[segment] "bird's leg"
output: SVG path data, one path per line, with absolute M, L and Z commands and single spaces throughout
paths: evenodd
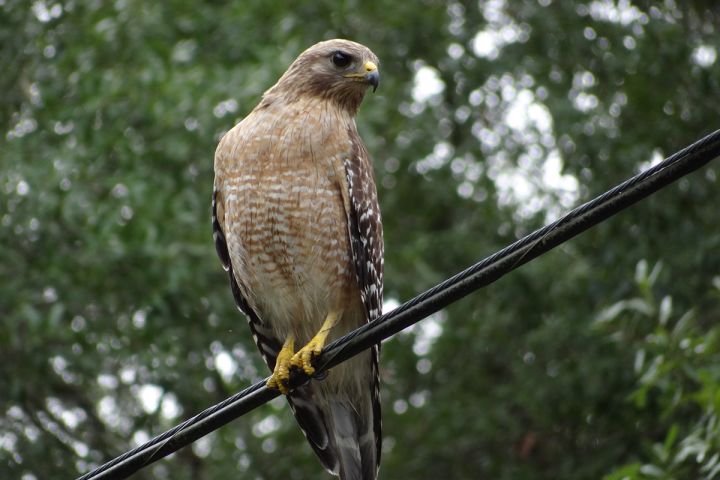
M 338 312 L 330 310 L 323 324 L 318 332 L 305 346 L 295 353 L 290 361 L 291 366 L 300 368 L 308 375 L 314 374 L 315 369 L 312 363 L 315 358 L 319 356 L 326 342 L 329 332 L 337 323 L 339 316 Z
M 275 367 L 272 375 L 265 385 L 270 388 L 279 390 L 283 394 L 287 394 L 289 391 L 288 385 L 290 378 L 290 370 L 291 360 L 294 354 L 294 336 L 291 332 L 287 337 L 277 357 Z

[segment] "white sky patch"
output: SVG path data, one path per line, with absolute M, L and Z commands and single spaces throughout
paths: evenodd
M 149 435 L 146 431 L 142 430 L 139 430 L 134 433 L 132 437 L 132 441 L 134 446 L 139 446 L 144 444 L 150 440 L 150 436 Z
M 152 413 L 156 411 L 160 403 L 163 392 L 162 388 L 153 384 L 144 384 L 138 390 L 137 397 L 140 401 L 142 408 L 148 413 Z
M 385 314 L 395 309 L 399 306 L 400 306 L 400 302 L 397 299 L 393 298 L 386 298 L 383 302 L 382 312 Z
M 428 354 L 436 340 L 439 338 L 443 331 L 443 325 L 445 318 L 445 314 L 441 311 L 427 318 L 421 322 L 410 328 L 417 334 L 413 346 L 413 352 L 418 356 L 424 356 Z
M 256 354 L 255 350 L 249 353 L 239 344 L 232 347 L 231 358 L 235 364 L 233 374 L 238 376 L 240 378 L 255 381 L 259 380 L 265 376 L 265 370 L 258 372 L 252 361 L 250 359 Z M 284 408 L 285 403 L 281 397 L 276 397 Z M 223 373 L 220 374 L 225 378 Z
M 403 399 L 398 399 L 394 401 L 393 406 L 393 410 L 396 414 L 401 415 L 407 412 L 408 408 L 408 406 L 407 402 Z
M 102 387 L 108 389 L 114 389 L 118 387 L 118 379 L 114 375 L 106 374 L 101 374 L 97 376 L 97 383 Z
M 452 156 L 453 150 L 452 146 L 446 142 L 438 142 L 434 147 L 433 152 L 424 158 L 416 162 L 415 167 L 418 173 L 424 174 L 430 171 L 439 169 L 446 165 Z
M 512 20 L 504 11 L 506 4 L 506 0 L 488 0 L 482 6 L 483 15 L 487 23 L 487 27 L 477 33 L 471 42 L 471 48 L 474 54 L 478 57 L 493 60 L 498 57 L 503 47 L 513 43 L 526 41 L 529 37 L 529 33 L 519 25 Z
M 270 454 L 274 453 L 277 449 L 277 443 L 275 439 L 273 438 L 267 438 L 262 442 L 261 446 L 262 450 L 268 454 Z
M 478 32 L 471 42 L 473 53 L 477 56 L 482 58 L 495 59 L 499 54 L 501 45 L 499 36 L 495 33 L 483 30 L 483 31 Z
M 527 88 L 518 88 L 517 83 L 504 78 L 499 87 L 503 100 L 507 106 L 504 111 L 502 123 L 517 134 L 512 136 L 525 145 L 525 152 L 520 154 L 517 159 L 509 158 L 497 141 L 504 136 L 497 132 L 494 133 L 486 127 L 475 130 L 476 136 L 486 149 L 497 152 L 486 157 L 488 176 L 493 179 L 498 189 L 498 203 L 502 206 L 511 206 L 516 208 L 518 218 L 527 218 L 542 211 L 546 211 L 546 220 L 550 221 L 575 204 L 579 197 L 579 183 L 574 176 L 562 173 L 563 165 L 562 158 L 555 145 L 552 116 L 546 106 L 537 99 L 534 92 Z M 578 75 L 578 85 L 589 86 L 594 84 L 594 79 L 584 75 Z
M 120 378 L 123 383 L 129 385 L 135 383 L 137 372 L 134 367 L 127 366 L 122 368 L 120 372 Z
M 700 45 L 694 49 L 692 55 L 692 59 L 694 63 L 704 68 L 707 68 L 711 66 L 716 62 L 717 56 L 717 51 L 716 47 L 709 45 Z
M 38 125 L 37 121 L 26 113 L 22 113 L 18 121 L 11 130 L 7 132 L 6 139 L 11 140 L 16 138 L 20 138 L 28 134 L 33 132 L 37 129 Z
M 119 408 L 113 396 L 104 396 L 98 403 L 98 415 L 107 424 L 112 427 L 117 428 L 120 424 L 120 420 Z
M 534 126 L 541 132 L 549 132 L 552 128 L 552 118 L 548 109 L 542 104 L 537 102 L 532 91 L 527 89 L 522 89 L 515 95 L 508 108 L 505 114 L 504 120 L 507 125 L 513 129 L 518 131 L 522 131 Z
M 598 106 L 599 102 L 598 98 L 594 94 L 590 94 L 583 92 L 578 92 L 572 99 L 574 107 L 578 110 L 584 113 L 594 109 Z
M 574 207 L 579 198 L 579 183 L 576 177 L 572 175 L 562 173 L 563 165 L 561 155 L 557 149 L 552 149 L 547 156 L 543 168 L 543 175 L 542 179 L 545 187 L 553 190 L 557 197 L 558 203 L 554 203 L 548 206 L 546 218 L 548 221 L 558 219 L 564 211 Z
M 594 0 L 589 5 L 589 14 L 595 20 L 624 25 L 628 25 L 638 21 L 645 23 L 648 21 L 647 16 L 642 11 L 632 4 L 631 0 Z
M 400 333 L 403 335 L 415 334 L 415 340 L 413 346 L 413 352 L 420 357 L 428 354 L 432 346 L 437 339 L 443 332 L 443 326 L 446 316 L 445 311 L 441 311 L 407 328 Z M 395 309 L 400 306 L 400 302 L 394 298 L 386 298 L 383 304 L 383 313 L 387 313 Z
M 60 3 L 56 3 L 50 6 L 46 2 L 42 1 L 37 1 L 32 4 L 32 10 L 38 20 L 44 23 L 48 22 L 61 16 L 62 12 L 62 7 Z
M 214 364 L 217 371 L 218 371 L 225 382 L 230 382 L 238 368 L 238 364 L 229 352 L 223 350 L 214 355 Z
M 24 180 L 20 180 L 17 184 L 15 189 L 16 193 L 20 196 L 25 196 L 29 193 L 30 189 L 30 187 L 28 183 Z
M 579 194 L 579 183 L 573 175 L 563 174 L 561 157 L 557 149 L 552 149 L 544 159 L 530 159 L 528 155 L 521 155 L 518 165 L 513 165 L 505 156 L 499 155 L 493 157 L 491 161 L 501 163 L 497 169 L 497 173 L 494 179 L 499 192 L 498 202 L 502 206 L 511 205 L 516 208 L 516 213 L 519 218 L 528 218 L 542 211 L 546 211 L 546 221 L 551 221 L 559 217 L 562 213 L 576 204 Z
M 8 452 L 15 453 L 16 451 L 17 435 L 11 432 L 6 432 L 4 433 L 0 433 L 0 450 L 4 450 Z
M 212 449 L 212 435 L 208 435 L 200 438 L 192 444 L 192 450 L 197 456 L 201 458 L 205 458 L 211 453 Z
M 60 416 L 62 421 L 69 429 L 74 430 L 78 426 L 81 421 L 81 416 L 77 414 L 77 412 L 73 410 L 63 410 Z
M 41 433 L 39 429 L 33 425 L 28 425 L 23 428 L 23 432 L 27 439 L 33 443 L 37 441 L 41 437 Z
M 89 452 L 89 447 L 85 444 L 81 442 L 76 441 L 72 442 L 72 447 L 78 457 L 83 458 L 87 456 Z
M 132 318 L 132 322 L 136 329 L 143 329 L 146 323 L 147 315 L 147 311 L 142 309 L 141 309 L 134 312 Z M 127 207 L 122 207 L 125 208 Z M 122 215 L 125 216 L 127 215 Z
M 416 392 L 410 395 L 409 400 L 410 404 L 415 408 L 419 408 L 423 407 L 426 403 L 429 396 L 429 391 L 424 390 L 422 391 Z
M 471 42 L 471 47 L 474 54 L 478 57 L 493 60 L 498 57 L 503 47 L 516 42 L 520 40 L 522 32 L 517 25 L 514 24 L 502 25 L 499 29 L 487 29 L 479 31 L 475 36 Z
M 573 106 L 578 110 L 585 113 L 598 107 L 599 103 L 599 100 L 597 96 L 591 93 L 587 92 L 587 90 L 597 85 L 597 79 L 591 72 L 584 70 L 575 72 L 572 83 L 573 85 L 569 92 L 569 97 L 573 103 Z
M 413 82 L 412 97 L 415 102 L 426 102 L 436 95 L 438 95 L 444 91 L 445 85 L 441 79 L 436 69 L 426 65 L 422 65 L 416 71 Z
M 429 353 L 433 345 L 443 332 L 443 324 L 446 318 L 445 311 L 440 311 L 413 325 L 402 331 L 401 334 L 408 335 L 414 335 L 415 339 L 413 345 L 413 352 L 418 356 L 424 356 Z
M 267 417 L 253 425 L 252 429 L 253 433 L 256 437 L 263 437 L 272 433 L 276 431 L 280 428 L 280 421 L 278 417 L 274 415 L 268 415 Z
M 543 183 L 547 186 L 554 190 L 564 192 L 575 192 L 579 187 L 578 181 L 574 176 L 566 174 L 562 174 L 562 160 L 558 151 L 559 150 L 553 149 L 548 155 L 544 164 L 543 173 Z
M 213 113 L 216 117 L 221 118 L 229 114 L 233 114 L 238 110 L 239 106 L 238 102 L 235 99 L 231 98 L 220 102 L 213 109 Z
M 640 163 L 637 168 L 638 173 L 642 172 L 658 164 L 664 160 L 664 157 L 661 151 L 656 149 L 653 152 L 650 159 L 646 161 Z
M 175 395 L 170 393 L 163 396 L 160 406 L 161 412 L 162 417 L 172 420 L 178 418 L 182 412 L 182 409 Z

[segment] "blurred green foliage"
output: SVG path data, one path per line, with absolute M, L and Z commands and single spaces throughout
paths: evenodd
M 375 160 L 386 233 L 386 297 L 401 302 L 719 126 L 720 122 L 720 8 L 712 1 L 589 1 L 371 2 L 163 1 L 0 0 L 0 315 L 0 479 L 72 478 L 123 452 L 267 374 L 230 293 L 212 245 L 209 217 L 213 152 L 219 136 L 247 113 L 298 53 L 316 41 L 341 36 L 365 43 L 381 57 L 382 86 L 360 109 L 359 127 Z M 720 478 L 720 240 L 717 165 L 707 167 L 385 344 L 382 362 L 385 443 L 381 478 L 585 479 Z M 139 479 L 321 478 L 320 468 L 282 400 L 276 400 L 134 476 Z

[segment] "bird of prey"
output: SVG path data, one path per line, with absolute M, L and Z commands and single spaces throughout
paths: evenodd
M 316 379 L 289 392 L 289 376 L 299 370 L 310 376 L 316 372 L 314 362 L 326 343 L 381 315 L 383 284 L 383 234 L 372 163 L 356 128 L 355 116 L 369 86 L 375 90 L 379 84 L 378 58 L 367 47 L 347 40 L 337 39 L 317 43 L 299 55 L 273 87 L 266 91 L 257 106 L 219 141 L 214 160 L 213 226 L 215 245 L 229 277 L 238 308 L 246 315 L 254 340 L 273 373 L 267 385 L 284 393 L 302 430 L 326 470 L 344 480 L 376 480 L 380 458 L 381 436 L 377 346 L 333 368 L 326 379 Z

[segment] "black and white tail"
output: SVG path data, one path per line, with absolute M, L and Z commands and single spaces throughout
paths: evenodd
M 380 430 L 378 405 L 370 391 L 361 398 L 340 398 L 322 390 L 318 383 L 312 382 L 293 391 L 287 398 L 295 416 L 307 439 L 323 465 L 331 474 L 339 476 L 340 480 L 375 480 L 377 476 L 380 450 L 378 442 Z

